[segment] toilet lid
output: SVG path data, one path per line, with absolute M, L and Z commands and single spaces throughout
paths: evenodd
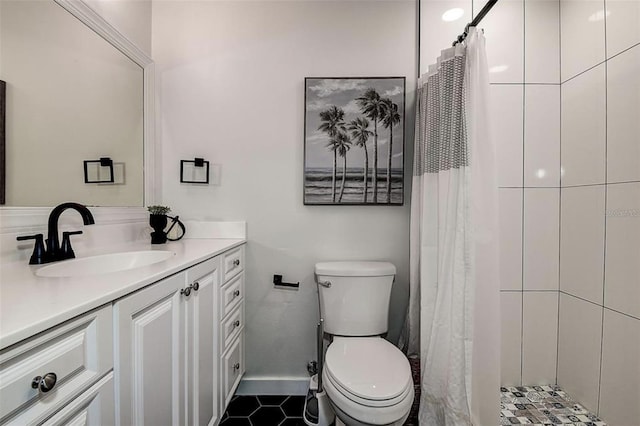
M 407 387 L 412 386 L 412 378 L 409 364 L 404 354 L 397 348 L 386 340 L 379 337 L 367 337 L 363 338 L 355 337 L 344 338 L 336 337 L 327 350 L 325 358 L 325 368 L 332 381 L 346 391 L 358 397 L 373 400 L 386 400 L 398 397 L 406 391 Z

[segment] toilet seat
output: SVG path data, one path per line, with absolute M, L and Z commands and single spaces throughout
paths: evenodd
M 326 353 L 323 377 L 330 401 L 351 418 L 363 424 L 391 424 L 403 418 L 409 411 L 413 402 L 414 392 L 411 371 L 408 361 L 402 352 L 389 342 L 379 337 L 335 337 Z

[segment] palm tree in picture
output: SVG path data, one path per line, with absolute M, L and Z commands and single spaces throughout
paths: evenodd
M 336 179 L 337 153 L 333 141 L 338 133 L 345 131 L 344 116 L 344 111 L 340 108 L 334 105 L 327 109 L 320 112 L 319 115 L 322 122 L 317 129 L 327 133 L 330 139 L 326 146 L 328 149 L 333 151 L 334 155 L 333 163 L 332 186 L 332 202 L 335 203 L 336 193 Z
M 401 119 L 400 115 L 398 112 L 398 105 L 392 102 L 388 97 L 383 100 L 383 110 L 381 120 L 384 127 L 389 129 L 388 159 L 387 164 L 387 174 L 386 178 L 387 190 L 387 203 L 391 203 L 391 179 L 393 143 L 393 127 L 400 123 Z
M 362 96 L 355 98 L 363 114 L 373 121 L 374 148 L 373 157 L 373 172 L 372 176 L 373 186 L 373 202 L 377 203 L 377 193 L 378 149 L 378 134 L 377 130 L 378 126 L 378 121 L 381 117 L 382 113 L 383 104 L 379 94 L 374 88 L 368 88 Z
M 354 145 L 361 147 L 364 149 L 365 156 L 363 174 L 363 202 L 367 203 L 368 181 L 368 175 L 369 161 L 368 152 L 366 144 L 369 138 L 374 133 L 368 130 L 369 122 L 365 117 L 360 117 L 349 122 L 348 130 L 351 131 L 351 136 L 354 142 Z
M 346 157 L 347 153 L 350 149 L 352 143 L 347 133 L 341 131 L 333 138 L 333 142 L 334 154 L 336 151 L 338 155 L 343 158 L 342 176 L 340 192 L 338 200 L 339 203 L 342 202 L 345 186 L 346 175 L 347 169 Z

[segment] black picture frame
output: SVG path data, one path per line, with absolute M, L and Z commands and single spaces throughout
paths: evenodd
M 303 167 L 303 205 L 375 205 L 400 206 L 404 204 L 404 154 L 406 117 L 406 77 L 401 76 L 379 77 L 306 77 L 304 87 L 305 97 Z M 377 185 L 373 180 L 373 152 L 378 149 Z M 384 108 L 377 104 L 384 100 Z M 378 130 L 372 129 L 375 121 Z

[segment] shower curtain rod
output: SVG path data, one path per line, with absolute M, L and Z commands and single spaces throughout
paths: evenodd
M 476 27 L 485 16 L 490 10 L 499 0 L 489 0 L 474 19 L 466 25 L 463 33 L 457 37 L 457 39 L 453 42 L 452 46 L 453 46 L 464 41 L 468 34 L 469 27 Z

